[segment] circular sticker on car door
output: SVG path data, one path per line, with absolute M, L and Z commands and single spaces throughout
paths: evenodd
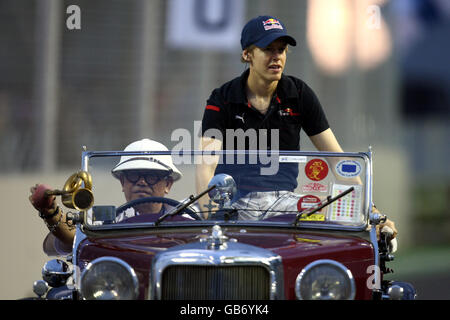
M 297 208 L 299 212 L 309 209 L 316 205 L 320 202 L 320 200 L 317 196 L 311 195 L 307 195 L 300 198 L 297 204 Z
M 320 181 L 324 179 L 328 174 L 329 169 L 327 164 L 324 160 L 320 159 L 312 159 L 306 164 L 305 169 L 305 173 L 307 177 L 311 180 L 316 181 Z
M 303 212 L 311 209 L 320 203 L 321 201 L 319 197 L 312 195 L 305 195 L 300 198 L 297 204 L 297 208 L 299 212 Z M 324 221 L 325 219 L 325 215 L 321 213 L 323 212 L 321 211 L 324 209 L 320 210 L 315 213 L 308 216 L 304 216 L 300 217 L 301 222 L 302 221 Z
M 347 178 L 351 178 L 359 176 L 361 172 L 361 165 L 358 161 L 350 160 L 341 160 L 336 166 L 336 172 L 341 176 Z

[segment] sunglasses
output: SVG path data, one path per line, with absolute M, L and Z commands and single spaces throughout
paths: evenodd
M 124 175 L 127 180 L 132 183 L 134 183 L 138 182 L 141 178 L 145 178 L 144 179 L 148 185 L 153 185 L 168 177 L 168 175 L 159 175 L 152 173 L 141 171 L 136 171 L 126 170 L 128 171 L 124 171 Z

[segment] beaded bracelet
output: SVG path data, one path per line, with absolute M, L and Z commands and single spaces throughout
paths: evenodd
M 64 215 L 61 214 L 56 224 L 52 225 L 50 225 L 44 218 L 44 221 L 50 232 L 53 233 L 55 230 L 60 224 L 62 220 L 62 216 Z M 59 212 L 59 206 L 58 209 L 57 208 L 56 212 Z
M 58 205 L 55 210 L 52 214 L 48 215 L 46 215 L 41 212 L 39 212 L 39 217 L 43 219 L 49 219 L 55 216 L 59 213 L 60 209 Z

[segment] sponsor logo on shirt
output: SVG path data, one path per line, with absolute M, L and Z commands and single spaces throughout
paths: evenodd
M 244 116 L 245 114 L 244 112 L 241 116 L 237 115 L 235 115 L 235 119 L 240 120 L 245 124 Z
M 290 107 L 286 108 L 281 110 L 279 110 L 279 115 L 282 116 L 298 116 L 301 114 L 294 112 L 293 112 L 292 108 L 288 108 Z

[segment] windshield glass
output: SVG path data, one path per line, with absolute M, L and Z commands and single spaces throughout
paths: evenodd
M 354 229 L 360 230 L 366 227 L 370 197 L 370 159 L 367 153 L 333 153 L 281 151 L 263 155 L 257 152 L 242 152 L 228 151 L 216 152 L 216 157 L 200 157 L 200 151 L 172 154 L 168 151 L 154 152 L 84 152 L 82 168 L 92 175 L 92 191 L 94 195 L 94 206 L 87 211 L 85 223 L 88 228 L 95 229 L 182 224 L 201 224 L 214 222 L 272 224 L 318 228 Z M 211 164 L 211 158 L 218 162 L 209 184 L 200 185 L 199 178 Z

